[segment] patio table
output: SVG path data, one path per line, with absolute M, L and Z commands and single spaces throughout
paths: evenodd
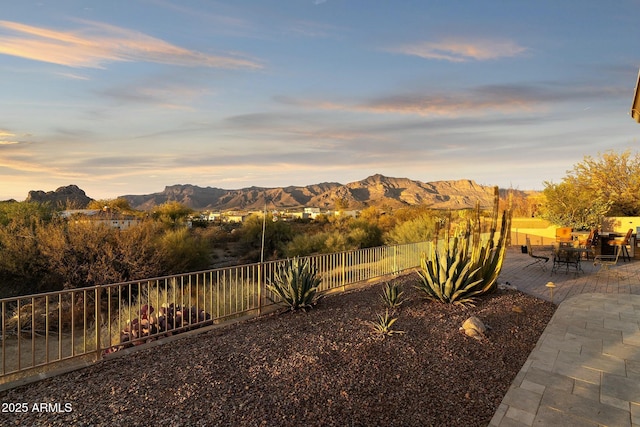
M 573 269 L 576 275 L 579 272 L 583 272 L 581 265 L 581 261 L 583 254 L 587 254 L 590 250 L 589 248 L 584 248 L 565 245 L 561 245 L 554 247 L 553 254 L 553 261 L 554 261 L 551 274 L 557 272 L 560 268 L 564 267 L 567 273 L 571 269 Z

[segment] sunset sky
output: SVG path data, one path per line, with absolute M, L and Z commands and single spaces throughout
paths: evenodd
M 422 181 L 471 179 L 481 184 L 526 190 L 543 188 L 543 181 L 559 182 L 577 162 L 608 150 L 640 152 L 640 127 L 629 114 L 640 63 L 640 0 L 434 1 L 281 0 L 193 1 L 164 0 L 54 1 L 0 1 L 0 199 L 25 200 L 29 190 L 49 191 L 74 183 L 95 199 L 162 191 L 166 185 L 189 184 L 234 189 L 253 186 L 268 187 L 358 181 L 376 173 Z

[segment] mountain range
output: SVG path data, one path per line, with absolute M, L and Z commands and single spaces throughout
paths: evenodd
M 471 180 L 436 181 L 426 183 L 406 178 L 394 178 L 376 174 L 363 180 L 345 184 L 333 182 L 304 186 L 293 186 L 272 188 L 252 187 L 234 190 L 190 185 L 169 185 L 161 192 L 144 195 L 124 195 L 119 197 L 126 199 L 132 208 L 139 210 L 153 210 L 155 206 L 168 202 L 178 202 L 198 211 L 259 210 L 268 205 L 268 209 L 293 209 L 305 207 L 315 207 L 323 209 L 334 209 L 337 203 L 350 209 L 360 209 L 370 206 L 382 206 L 392 208 L 414 205 L 424 205 L 437 209 L 457 209 L 474 207 L 478 200 L 482 206 L 490 206 L 493 201 L 493 187 L 480 185 Z M 50 192 L 30 191 L 26 201 L 48 202 L 59 206 L 68 201 L 78 208 L 84 207 L 92 199 L 74 184 Z
M 490 206 L 493 200 L 493 187 L 482 186 L 470 180 L 442 181 L 425 183 L 405 178 L 393 178 L 377 174 L 360 181 L 344 184 L 332 182 L 305 186 L 293 186 L 273 188 L 252 187 L 234 190 L 188 185 L 176 185 L 168 186 L 161 192 L 148 195 L 122 195 L 134 209 L 151 210 L 154 206 L 170 201 L 177 201 L 195 210 L 213 210 L 217 211 L 236 210 L 259 210 L 267 205 L 271 208 L 288 208 L 315 207 L 325 209 L 335 208 L 337 202 L 349 209 L 361 209 L 371 205 L 395 208 L 403 206 L 424 204 L 433 208 L 450 209 L 474 207 L 478 200 L 484 206 Z

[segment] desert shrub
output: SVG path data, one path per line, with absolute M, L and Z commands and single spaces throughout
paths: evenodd
M 23 202 L 5 201 L 0 203 L 0 226 L 6 226 L 13 222 L 13 223 L 23 225 L 32 225 L 39 221 L 48 221 L 52 218 L 53 210 L 49 204 L 30 202 Z
M 325 247 L 325 253 L 333 253 L 347 251 L 353 249 L 346 235 L 338 231 L 334 231 L 326 234 Z
M 428 241 L 433 238 L 436 228 L 436 222 L 431 214 L 424 214 L 424 215 L 399 223 L 388 232 L 385 236 L 386 242 L 390 244 L 404 244 Z
M 39 242 L 36 236 L 35 230 L 40 227 L 42 220 L 36 220 L 32 225 L 12 220 L 5 226 L 0 226 L 0 279 L 3 283 L 2 292 L 3 297 L 36 293 L 43 291 L 52 290 L 49 286 L 49 274 L 47 262 L 42 253 Z
M 239 231 L 240 235 L 240 242 L 244 248 L 245 254 L 247 254 L 247 260 L 256 261 L 260 259 L 263 237 L 263 225 L 264 227 L 264 253 L 265 259 L 277 259 L 279 254 L 286 252 L 286 245 L 293 237 L 290 224 L 280 221 L 274 220 L 273 214 L 267 213 L 265 222 L 262 215 L 252 215 L 244 221 Z
M 267 285 L 268 290 L 277 296 L 279 299 L 272 299 L 273 302 L 288 306 L 290 310 L 295 310 L 300 309 L 305 310 L 312 307 L 315 303 L 317 290 L 321 280 L 317 275 L 317 271 L 311 266 L 308 260 L 302 261 L 298 258 L 293 258 L 285 261 L 276 267 L 275 277 Z
M 209 264 L 209 248 L 205 239 L 185 228 L 168 228 L 155 221 L 144 221 L 139 225 L 122 230 L 90 221 L 54 219 L 47 221 L 37 218 L 30 221 L 12 218 L 9 223 L 0 227 L 0 278 L 4 283 L 2 296 L 8 296 L 121 282 L 206 268 Z
M 352 220 L 349 224 L 348 240 L 352 249 L 359 249 L 379 246 L 383 245 L 382 232 L 378 226 L 365 220 L 358 219 L 356 220 Z
M 169 229 L 159 238 L 159 251 L 165 262 L 166 268 L 165 274 L 173 274 L 177 273 L 197 270 L 206 268 L 210 262 L 209 250 L 205 239 L 199 237 L 186 228 Z
M 180 250 L 184 247 L 178 239 L 168 239 L 163 242 L 167 245 L 175 244 L 179 246 L 170 252 L 158 243 L 158 235 L 162 235 L 162 229 L 157 223 L 149 222 L 123 230 L 89 222 L 75 222 L 60 221 L 47 224 L 38 231 L 38 240 L 41 251 L 46 260 L 50 275 L 54 277 L 66 288 L 74 288 L 127 281 L 157 276 L 169 271 L 183 267 L 186 261 L 174 254 L 181 254 L 188 260 L 191 254 Z
M 296 235 L 287 245 L 286 250 L 286 255 L 289 257 L 295 257 L 304 256 L 326 252 L 326 248 L 325 243 L 327 239 L 327 233 L 318 233 L 312 235 L 300 234 Z

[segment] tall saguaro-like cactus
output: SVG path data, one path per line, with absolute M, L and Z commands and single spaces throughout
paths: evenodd
M 423 255 L 419 274 L 421 281 L 417 287 L 425 293 L 427 298 L 449 303 L 464 304 L 472 304 L 477 297 L 495 290 L 497 286 L 497 279 L 502 267 L 509 236 L 511 223 L 511 212 L 510 207 L 504 211 L 500 224 L 499 235 L 496 242 L 496 234 L 498 230 L 499 192 L 498 187 L 494 187 L 494 204 L 488 236 L 486 240 L 482 238 L 482 225 L 479 202 L 476 206 L 473 221 L 468 220 L 464 231 L 461 236 L 452 236 L 447 232 L 444 244 L 438 244 L 437 236 L 432 248 L 430 256 Z

